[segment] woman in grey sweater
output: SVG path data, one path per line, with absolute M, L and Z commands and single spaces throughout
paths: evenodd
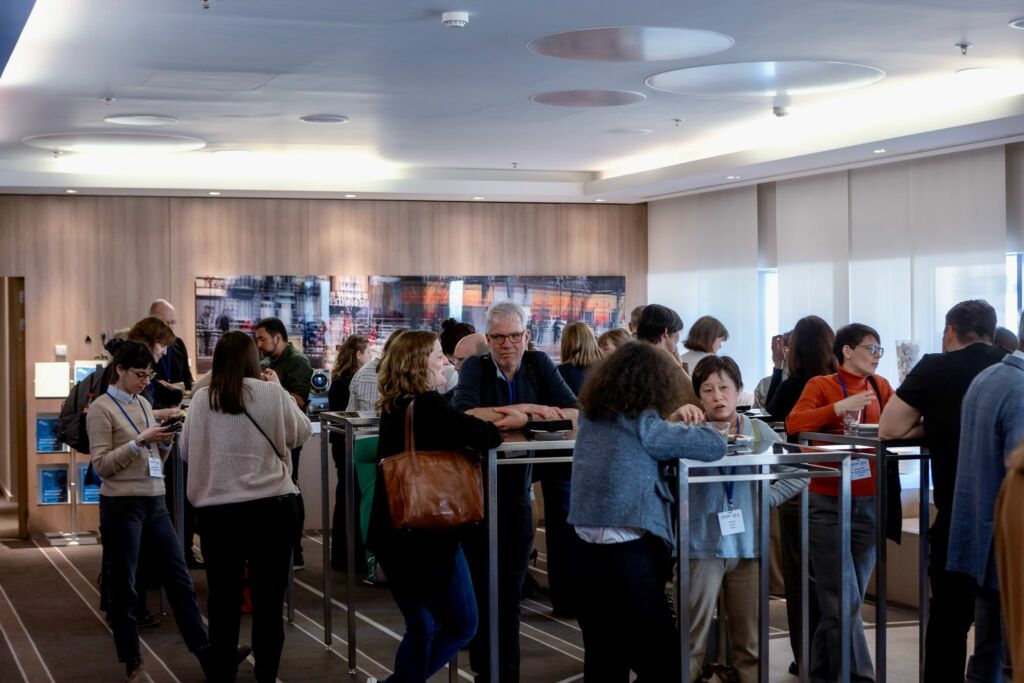
M 591 370 L 580 396 L 582 408 L 574 458 L 569 519 L 579 538 L 579 619 L 585 643 L 584 675 L 587 681 L 628 681 L 631 669 L 640 683 L 671 683 L 680 680 L 678 634 L 664 593 L 671 569 L 672 523 L 670 491 L 660 475 L 660 464 L 682 458 L 713 461 L 726 455 L 726 442 L 714 429 L 697 424 L 705 419 L 700 408 L 683 404 L 688 393 L 683 383 L 688 380 L 669 353 L 651 344 L 628 343 Z

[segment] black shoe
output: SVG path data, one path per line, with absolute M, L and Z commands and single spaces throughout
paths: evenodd
M 138 628 L 148 628 L 158 626 L 161 622 L 161 618 L 157 613 L 147 610 L 143 615 L 138 618 L 136 624 Z
M 293 569 L 297 571 L 297 570 L 301 570 L 305 568 L 305 563 L 303 558 L 299 557 L 294 560 L 293 565 Z
M 799 677 L 799 668 L 798 664 L 794 661 L 792 661 L 789 666 L 788 671 L 789 674 L 796 677 Z
M 141 683 L 146 677 L 145 667 L 141 658 L 136 658 L 126 663 L 126 683 Z
M 250 645 L 246 644 L 238 647 L 237 650 L 237 660 L 239 664 L 245 661 L 250 654 L 252 653 L 252 649 Z
M 213 648 L 209 643 L 197 649 L 193 653 L 198 660 L 206 680 L 211 683 L 215 683 L 221 680 L 217 668 Z

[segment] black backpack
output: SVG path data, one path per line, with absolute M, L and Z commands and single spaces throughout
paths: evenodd
M 107 385 L 105 368 L 99 368 L 74 386 L 62 405 L 59 420 L 59 435 L 61 441 L 80 453 L 89 454 L 89 441 L 86 422 L 89 405 L 105 391 Z

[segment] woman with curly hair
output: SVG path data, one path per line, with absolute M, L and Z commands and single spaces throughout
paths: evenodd
M 713 461 L 726 455 L 726 440 L 712 428 L 697 424 L 705 419 L 702 409 L 685 404 L 687 393 L 683 383 L 689 380 L 671 355 L 650 344 L 630 342 L 591 369 L 580 396 L 582 406 L 574 458 L 569 521 L 579 538 L 579 620 L 585 644 L 584 677 L 588 680 L 628 682 L 630 669 L 641 679 L 669 683 L 680 680 L 678 633 L 663 590 L 671 572 L 672 526 L 670 508 L 671 495 L 659 472 L 660 463 L 684 458 Z
M 422 683 L 441 668 L 474 636 L 477 626 L 477 606 L 468 566 L 456 531 L 394 531 L 382 475 L 377 477 L 367 542 L 387 576 L 393 596 L 405 618 L 406 632 L 395 656 L 394 674 L 386 680 L 390 683 Z M 498 445 L 502 439 L 497 426 L 453 409 L 437 389 L 444 385 L 443 368 L 447 363 L 436 334 L 426 331 L 407 331 L 395 340 L 379 366 L 380 416 L 378 455 L 379 460 L 405 451 L 405 424 L 407 409 L 413 406 L 412 429 L 418 451 L 471 449 L 483 452 Z

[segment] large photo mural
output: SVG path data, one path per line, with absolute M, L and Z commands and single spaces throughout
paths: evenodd
M 439 331 L 442 322 L 449 318 L 470 323 L 483 333 L 487 308 L 500 300 L 514 300 L 527 310 L 527 327 L 536 346 L 558 360 L 561 331 L 570 322 L 584 321 L 598 333 L 625 325 L 625 276 L 357 276 L 347 277 L 307 276 L 209 276 L 196 278 L 196 365 L 199 374 L 209 371 L 214 347 L 221 334 L 230 330 L 250 331 L 261 318 L 273 316 L 281 319 L 289 330 L 289 339 L 309 357 L 314 368 L 330 367 L 337 349 L 350 334 L 363 334 L 379 349 L 394 330 L 402 327 Z

